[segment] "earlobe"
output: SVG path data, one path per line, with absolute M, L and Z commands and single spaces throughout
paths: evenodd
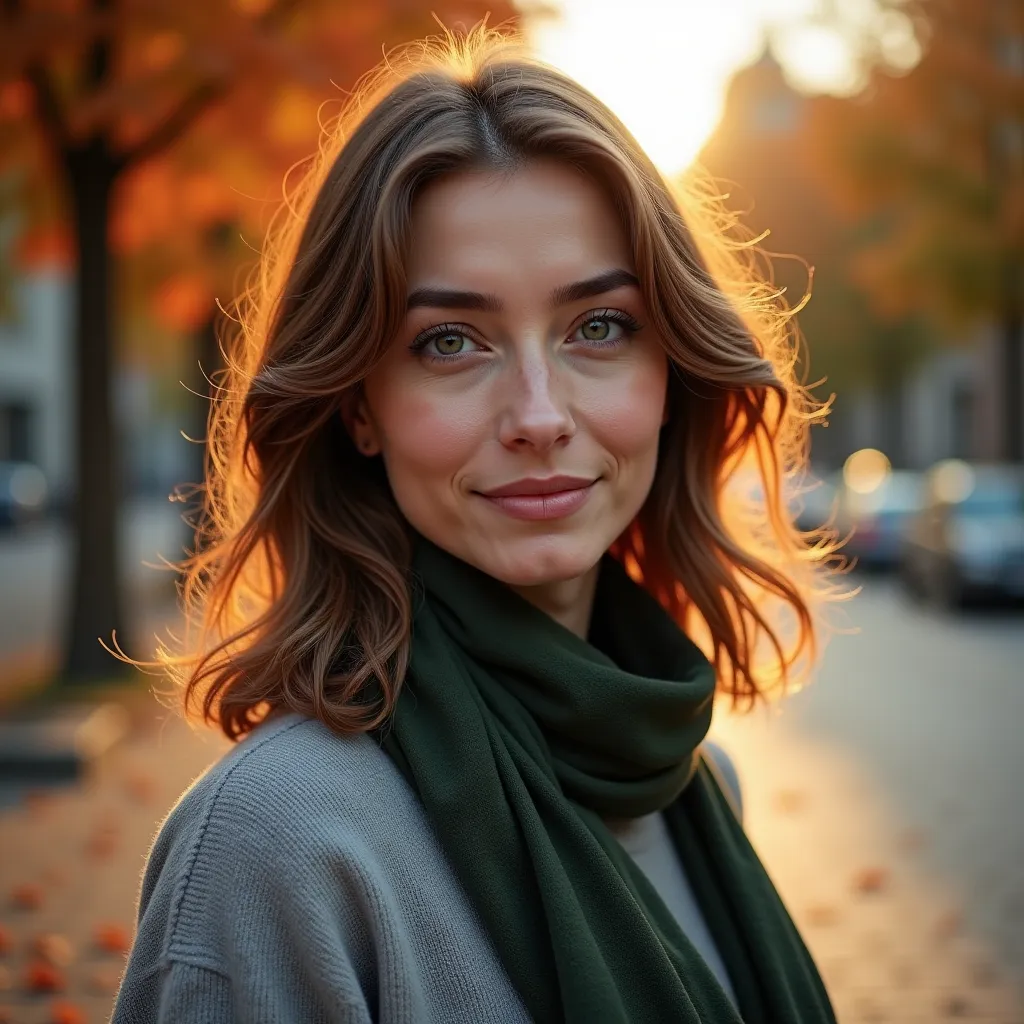
M 342 401 L 340 415 L 345 429 L 357 450 L 368 457 L 380 454 L 380 447 L 376 430 L 365 404 L 365 398 L 360 394 L 351 394 Z

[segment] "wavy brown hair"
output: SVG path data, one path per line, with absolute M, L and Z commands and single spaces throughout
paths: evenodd
M 819 569 L 832 552 L 827 540 L 801 534 L 793 525 L 785 484 L 804 467 L 808 424 L 819 412 L 795 377 L 797 337 L 789 311 L 769 285 L 756 279 L 747 249 L 731 241 L 707 195 L 665 180 L 619 120 L 596 97 L 495 30 L 480 27 L 461 39 L 449 35 L 407 48 L 363 82 L 280 215 L 246 298 L 211 412 L 204 503 L 196 553 L 184 563 L 182 598 L 190 625 L 181 650 L 162 645 L 155 662 L 172 675 L 186 710 L 238 740 L 271 712 L 298 710 L 345 734 L 381 726 L 393 709 L 408 665 L 411 628 L 409 529 L 393 499 L 380 460 L 358 455 L 342 424 L 341 405 L 374 367 L 400 327 L 406 305 L 405 257 L 412 207 L 421 188 L 440 176 L 471 168 L 512 169 L 534 158 L 561 159 L 593 176 L 611 197 L 628 233 L 646 305 L 671 361 L 669 415 L 652 490 L 638 518 L 612 548 L 628 569 L 703 646 L 717 667 L 719 691 L 750 707 L 814 658 L 817 601 L 830 587 Z

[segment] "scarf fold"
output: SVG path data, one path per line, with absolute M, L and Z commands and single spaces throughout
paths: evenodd
M 649 1024 L 835 1024 L 833 1010 L 812 959 L 699 748 L 710 726 L 715 685 L 713 667 L 652 597 L 609 556 L 602 560 L 588 641 L 579 638 L 504 585 L 420 538 L 414 556 L 415 608 L 410 673 L 380 741 L 421 798 L 443 847 L 531 1016 L 539 1024 Z M 655 890 L 604 823 L 603 817 L 635 817 L 663 809 L 672 839 L 730 977 L 739 1008 L 732 1001 Z

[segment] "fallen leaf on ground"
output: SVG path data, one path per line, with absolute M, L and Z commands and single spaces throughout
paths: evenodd
M 853 880 L 853 889 L 860 894 L 873 894 L 883 891 L 889 883 L 889 873 L 887 869 L 880 867 L 870 867 L 862 869 L 855 873 Z
M 809 925 L 816 927 L 829 927 L 835 925 L 839 920 L 840 914 L 835 906 L 824 904 L 817 904 L 809 907 L 806 912 L 806 917 Z
M 11 904 L 18 909 L 25 910 L 31 910 L 38 909 L 44 901 L 44 894 L 41 886 L 34 883 L 22 883 L 11 889 L 10 900 Z
M 124 953 L 129 950 L 131 942 L 130 932 L 121 924 L 110 922 L 98 924 L 94 932 L 94 942 L 97 948 L 110 953 Z
M 125 777 L 123 784 L 126 794 L 137 802 L 145 804 L 150 803 L 156 796 L 156 783 L 151 776 L 141 773 L 132 773 Z
M 807 801 L 806 794 L 801 791 L 791 790 L 784 790 L 777 793 L 775 799 L 775 806 L 778 811 L 788 814 L 798 813 L 804 809 Z
M 117 846 L 116 837 L 107 832 L 103 831 L 90 836 L 86 844 L 86 851 L 93 859 L 108 859 L 115 853 Z
M 67 937 L 59 933 L 45 933 L 36 936 L 32 941 L 31 945 L 32 951 L 42 959 L 58 967 L 67 967 L 75 958 L 75 949 Z
M 102 967 L 90 972 L 87 978 L 87 985 L 92 992 L 104 995 L 111 995 L 117 992 L 122 972 L 120 968 L 110 967 Z
M 57 967 L 43 960 L 38 960 L 28 963 L 25 974 L 25 985 L 30 991 L 38 993 L 63 991 L 67 985 L 63 974 Z
M 50 1010 L 49 1024 L 87 1024 L 87 1019 L 85 1013 L 78 1005 L 68 1001 L 61 1001 L 53 1003 Z

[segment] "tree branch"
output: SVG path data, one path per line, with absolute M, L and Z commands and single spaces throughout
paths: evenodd
M 121 168 L 150 158 L 166 149 L 185 133 L 204 111 L 221 99 L 229 90 L 228 79 L 218 81 L 210 80 L 196 87 L 165 120 L 154 128 L 150 135 L 117 157 Z M 294 10 L 299 6 L 298 0 L 277 0 L 256 22 L 256 26 L 263 29 L 276 27 Z M 5 3 L 14 3 L 18 0 L 4 0 Z
M 69 131 L 53 85 L 43 66 L 39 64 L 31 64 L 25 70 L 24 74 L 33 90 L 43 129 L 57 148 L 65 148 L 69 141 Z M 2 7 L 6 22 L 5 29 L 13 29 L 13 22 L 22 12 L 21 0 L 3 0 Z
M 33 65 L 26 69 L 26 76 L 33 89 L 44 130 L 56 148 L 63 149 L 70 144 L 70 135 L 67 124 L 51 81 L 45 70 L 40 65 Z
M 218 82 L 208 82 L 199 86 L 189 95 L 145 138 L 118 156 L 118 163 L 121 168 L 150 158 L 167 148 L 177 140 L 198 118 L 202 113 L 226 93 L 226 84 Z

